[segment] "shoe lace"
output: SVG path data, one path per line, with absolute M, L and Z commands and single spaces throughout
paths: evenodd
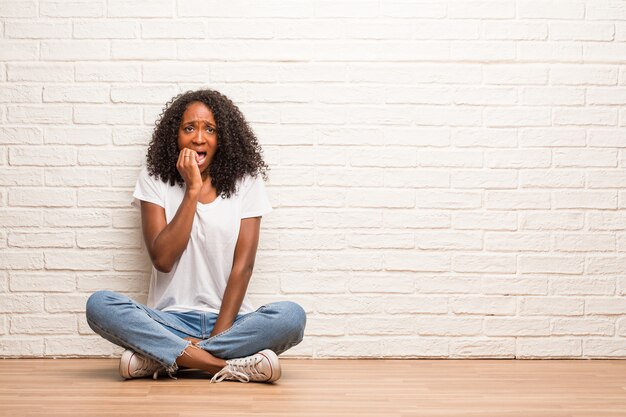
M 216 382 L 220 382 L 226 379 L 234 379 L 246 383 L 250 381 L 250 376 L 261 375 L 261 374 L 255 366 L 263 359 L 254 354 L 254 356 L 226 361 L 227 365 L 211 378 L 211 383 Z
M 136 370 L 142 373 L 151 373 L 154 369 L 154 373 L 152 375 L 153 380 L 157 380 L 159 373 L 166 373 L 166 368 L 162 366 L 155 361 L 149 358 L 143 357 L 138 355 L 138 359 L 140 359 L 140 365 Z M 177 378 L 173 376 L 171 372 L 167 372 L 168 376 L 172 379 L 177 380 Z

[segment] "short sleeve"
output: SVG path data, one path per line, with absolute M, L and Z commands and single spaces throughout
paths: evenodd
M 165 207 L 163 188 L 164 183 L 157 179 L 149 175 L 146 167 L 144 165 L 138 177 L 133 195 L 133 199 L 131 203 L 132 207 L 140 208 L 140 200 L 156 204 L 162 207 Z
M 257 177 L 247 176 L 242 183 L 242 205 L 241 218 L 258 217 L 273 211 L 268 198 L 264 183 L 262 177 L 258 175 Z

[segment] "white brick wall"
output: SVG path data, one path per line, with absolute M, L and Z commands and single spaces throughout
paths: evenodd
M 238 103 L 256 131 L 272 169 L 268 188 L 275 211 L 265 218 L 255 274 L 250 289 L 255 304 L 279 300 L 296 300 L 309 314 L 305 341 L 287 354 L 313 357 L 626 358 L 626 190 L 626 65 L 626 0 L 441 0 L 207 2 L 200 0 L 0 0 L 0 357 L 115 355 L 121 350 L 93 334 L 84 317 L 84 301 L 93 291 L 112 288 L 145 303 L 149 264 L 141 239 L 140 218 L 128 205 L 153 124 L 164 103 L 178 92 L 207 86 L 222 91 Z

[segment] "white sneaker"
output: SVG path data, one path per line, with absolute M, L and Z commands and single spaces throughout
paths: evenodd
M 153 379 L 157 379 L 159 372 L 165 370 L 164 366 L 158 362 L 149 358 L 143 356 L 131 350 L 126 349 L 123 353 L 119 365 L 119 372 L 122 377 L 126 379 L 136 378 L 140 378 L 152 375 Z
M 237 380 L 244 383 L 251 382 L 272 382 L 278 380 L 281 375 L 281 370 L 279 361 L 277 356 L 272 350 L 266 349 L 248 357 L 226 360 L 227 365 L 215 375 L 214 375 L 210 382 L 220 382 L 225 379 L 230 380 Z

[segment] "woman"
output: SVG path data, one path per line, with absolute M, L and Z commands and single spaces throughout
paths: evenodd
M 178 95 L 167 104 L 154 130 L 147 154 L 147 163 L 139 175 L 134 194 L 133 206 L 140 207 L 144 241 L 153 265 L 147 306 L 135 302 L 126 296 L 110 291 L 98 291 L 87 300 L 86 315 L 90 327 L 104 338 L 127 349 L 122 355 L 119 368 L 122 378 L 153 377 L 164 371 L 170 376 L 181 367 L 205 370 L 213 375 L 211 382 L 226 380 L 270 382 L 280 379 L 281 371 L 277 355 L 302 342 L 307 315 L 299 305 L 288 301 L 267 304 L 255 310 L 245 294 L 252 274 L 258 242 L 261 216 L 271 211 L 263 183 L 267 169 L 257 140 L 241 113 L 231 100 L 214 90 L 199 90 Z

